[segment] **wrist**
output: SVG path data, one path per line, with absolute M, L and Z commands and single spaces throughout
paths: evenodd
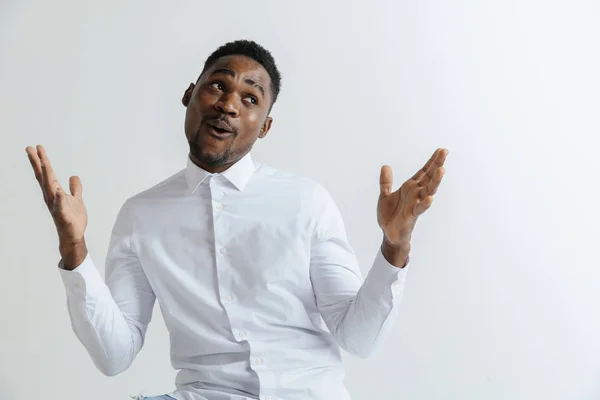
M 73 270 L 83 262 L 87 256 L 88 252 L 85 240 L 82 240 L 77 242 L 71 243 L 59 243 L 59 251 L 61 255 L 62 259 L 62 265 L 64 269 L 69 270 Z
M 392 245 L 384 238 L 381 246 L 381 250 L 384 257 L 390 264 L 398 268 L 404 268 L 407 264 L 410 251 L 410 242 L 403 243 L 399 245 Z

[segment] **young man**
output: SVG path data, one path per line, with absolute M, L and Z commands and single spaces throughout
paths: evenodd
M 341 216 L 331 196 L 319 184 L 258 163 L 249 154 L 257 138 L 265 138 L 271 126 L 270 111 L 280 91 L 280 74 L 270 53 L 255 42 L 237 41 L 221 46 L 208 59 L 196 84 L 190 84 L 182 99 L 186 111 L 185 130 L 190 149 L 186 168 L 157 185 L 128 199 L 120 210 L 112 232 L 104 282 L 87 251 L 84 235 L 87 221 L 80 179 L 70 177 L 70 195 L 59 186 L 43 146 L 26 150 L 58 231 L 61 260 L 59 267 L 65 285 L 73 328 L 99 370 L 110 376 L 126 370 L 141 349 L 156 298 L 170 334 L 172 364 L 178 371 L 175 391 L 159 398 L 185 400 L 299 399 L 339 400 L 351 398 L 344 387 L 340 348 L 360 357 L 368 357 L 390 324 L 403 289 L 412 232 L 418 217 L 429 208 L 443 175 L 447 151 L 439 148 L 423 168 L 393 193 L 391 167 L 382 167 L 377 216 L 384 237 L 368 276 L 363 280 L 354 254 L 347 240 Z

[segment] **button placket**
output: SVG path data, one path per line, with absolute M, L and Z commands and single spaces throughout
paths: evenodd
M 247 331 L 243 330 L 236 330 L 238 331 L 234 331 L 234 336 L 236 340 L 241 341 L 245 341 L 249 340 L 249 334 Z
M 265 362 L 264 358 L 260 357 L 254 357 L 250 359 L 252 360 L 251 361 L 252 365 L 257 366 L 262 366 L 266 363 Z

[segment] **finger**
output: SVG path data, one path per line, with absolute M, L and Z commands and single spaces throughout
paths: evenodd
M 61 220 L 63 215 L 67 204 L 66 194 L 62 188 L 58 187 L 54 194 L 54 198 L 52 210 L 52 214 L 58 219 Z
M 38 155 L 36 150 L 31 146 L 29 146 L 25 148 L 27 155 L 33 170 L 36 179 L 41 186 L 42 183 L 42 174 L 41 163 Z
M 416 181 L 422 186 L 424 185 L 420 183 L 424 180 L 424 178 L 428 177 L 431 172 L 430 171 L 435 162 L 436 157 L 439 152 L 439 149 L 434 152 L 434 153 L 426 163 L 412 178 L 412 179 Z
M 444 167 L 439 167 L 434 173 L 433 177 L 428 183 L 428 184 L 420 189 L 418 196 L 419 199 L 423 199 L 431 195 L 431 196 L 435 195 L 445 173 Z
M 433 174 L 436 168 L 443 166 L 449 150 L 438 148 L 426 163 L 424 167 L 415 174 L 412 179 L 418 182 L 420 186 L 424 186 L 428 184 L 431 179 L 433 178 Z
M 424 213 L 431 205 L 433 201 L 433 196 L 427 196 L 416 204 L 415 205 L 413 209 L 413 215 L 418 216 Z
M 381 167 L 380 178 L 380 196 L 386 196 L 390 194 L 392 190 L 393 180 L 393 174 L 392 169 L 389 165 L 385 165 Z
M 42 172 L 42 187 L 45 192 L 46 198 L 50 205 L 54 204 L 53 203 L 56 190 L 60 186 L 57 180 L 49 159 L 43 146 L 39 145 L 37 147 L 38 155 L 40 159 Z
M 82 183 L 79 177 L 77 176 L 72 176 L 71 178 L 70 176 L 69 184 L 71 195 L 75 197 L 80 200 L 82 199 Z
M 31 146 L 26 146 L 26 152 L 34 173 L 35 178 L 39 185 L 42 193 L 44 202 L 48 205 L 48 200 L 46 192 L 44 189 L 43 182 L 41 162 L 36 149 Z

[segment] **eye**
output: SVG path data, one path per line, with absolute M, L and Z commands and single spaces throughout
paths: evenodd
M 244 100 L 252 104 L 257 104 L 257 99 L 253 96 L 248 96 L 244 98 Z
M 212 87 L 218 90 L 222 91 L 223 89 L 223 85 L 219 82 L 215 82 L 211 84 L 211 88 Z

